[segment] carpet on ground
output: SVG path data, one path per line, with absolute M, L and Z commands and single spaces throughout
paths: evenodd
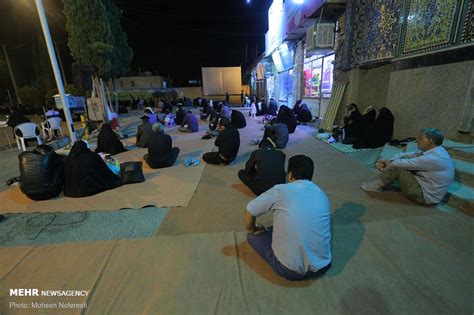
M 203 153 L 211 150 L 214 146 L 214 141 L 204 141 L 200 139 L 207 126 L 201 125 L 202 132 L 192 133 L 179 133 L 176 129 L 168 131 L 173 139 L 173 145 L 179 147 L 181 151 L 177 160 L 172 167 L 157 169 L 151 169 L 143 159 L 143 155 L 147 153 L 147 149 L 136 149 L 122 153 L 116 156 L 120 162 L 131 161 L 142 161 L 145 178 L 145 182 L 131 185 L 125 185 L 115 189 L 103 192 L 93 196 L 80 198 L 70 198 L 63 195 L 50 200 L 40 201 L 32 201 L 22 193 L 18 186 L 4 191 L 0 192 L 0 200 L 2 200 L 2 213 L 63 212 L 97 210 L 115 210 L 125 208 L 137 209 L 145 206 L 166 207 L 187 207 L 196 189 L 203 172 L 204 163 L 193 167 L 184 167 L 183 163 L 186 158 L 193 157 L 200 158 Z M 135 143 L 135 138 L 128 138 L 128 143 Z

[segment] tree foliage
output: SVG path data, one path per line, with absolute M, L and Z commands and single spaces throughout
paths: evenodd
M 120 25 L 120 19 L 121 13 L 111 0 L 63 0 L 64 4 L 64 12 L 67 18 L 66 28 L 68 33 L 68 45 L 71 51 L 73 57 L 77 63 L 91 65 L 94 69 L 95 74 L 104 79 L 116 77 L 126 72 L 131 60 L 133 54 L 127 43 L 127 38 Z
M 21 99 L 24 106 L 25 105 L 35 107 L 39 107 L 43 106 L 44 102 L 45 95 L 44 94 L 40 89 L 34 86 L 29 85 L 25 85 L 18 89 L 17 92 Z

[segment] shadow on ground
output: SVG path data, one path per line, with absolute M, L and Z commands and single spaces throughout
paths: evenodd
M 343 204 L 340 208 L 336 209 L 332 215 L 332 267 L 328 270 L 327 274 L 330 278 L 336 276 L 342 272 L 348 263 L 356 253 L 363 240 L 365 232 L 365 228 L 361 218 L 367 210 L 366 207 L 360 204 L 348 202 Z

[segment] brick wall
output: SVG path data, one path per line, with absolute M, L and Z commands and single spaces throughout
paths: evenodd
M 293 107 L 294 103 L 297 100 L 301 99 L 304 95 L 304 84 L 303 75 L 304 53 L 304 45 L 303 41 L 299 41 L 295 47 L 294 64 L 295 66 L 293 70 L 293 92 L 292 90 L 293 98 L 293 103 L 289 104 L 288 103 L 289 107 Z

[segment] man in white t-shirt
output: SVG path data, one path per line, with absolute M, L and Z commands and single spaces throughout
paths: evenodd
M 330 225 L 330 205 L 326 194 L 316 185 L 311 181 L 314 170 L 313 161 L 309 157 L 302 155 L 296 155 L 289 159 L 288 166 L 288 183 L 277 185 L 262 194 L 248 204 L 244 216 L 244 224 L 249 234 L 247 239 L 252 248 L 268 263 L 277 274 L 289 280 L 301 280 L 324 273 L 330 266 L 332 258 L 330 244 L 331 240 Z M 261 226 L 256 226 L 256 217 L 271 211 L 273 212 L 273 226 L 266 230 Z

